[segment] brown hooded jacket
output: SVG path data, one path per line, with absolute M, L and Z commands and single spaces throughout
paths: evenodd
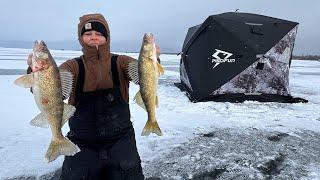
M 104 17 L 100 14 L 88 14 L 80 17 L 80 21 L 78 25 L 78 35 L 79 41 L 82 46 L 82 50 L 83 54 L 82 58 L 84 63 L 85 71 L 85 77 L 83 91 L 85 92 L 89 92 L 101 89 L 105 89 L 114 87 L 113 86 L 111 67 L 110 38 L 110 33 L 109 28 L 107 22 Z M 81 33 L 83 27 L 86 23 L 96 21 L 102 23 L 105 27 L 108 34 L 105 45 L 100 45 L 98 49 L 95 47 L 90 47 L 84 44 L 82 40 Z M 128 102 L 129 100 L 129 78 L 127 72 L 127 66 L 128 62 L 136 60 L 128 56 L 120 55 L 117 60 L 117 64 L 119 75 L 121 93 L 124 100 Z M 74 76 L 74 87 L 76 87 L 79 69 L 77 61 L 74 59 L 70 59 L 60 65 L 60 69 L 65 69 L 71 72 Z M 71 95 L 69 99 L 69 104 L 75 105 L 75 88 L 73 88 Z

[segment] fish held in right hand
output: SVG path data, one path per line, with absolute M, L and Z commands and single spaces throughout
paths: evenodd
M 137 104 L 146 110 L 148 115 L 148 119 L 144 128 L 141 135 L 146 136 L 150 134 L 150 133 L 154 133 L 160 136 L 163 135 L 161 130 L 158 124 L 155 113 L 159 103 L 157 92 L 158 81 L 160 74 L 163 74 L 164 72 L 163 68 L 157 60 L 155 40 L 153 34 L 149 33 L 146 33 L 143 38 L 143 40 L 139 56 L 138 61 L 134 61 L 130 63 L 129 62 L 128 73 L 132 80 L 140 85 L 140 91 L 136 95 L 134 99 Z

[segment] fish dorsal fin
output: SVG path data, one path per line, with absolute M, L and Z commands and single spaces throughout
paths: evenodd
M 163 75 L 164 73 L 164 69 L 161 64 L 157 62 L 157 64 L 159 75 Z
M 71 72 L 67 70 L 62 69 L 58 70 L 60 71 L 60 75 L 62 90 L 63 98 L 66 99 L 70 96 L 73 86 L 73 76 Z
M 27 74 L 20 77 L 14 81 L 14 85 L 15 84 L 22 87 L 27 88 L 31 88 L 34 83 L 34 77 L 32 72 L 31 74 Z
M 138 68 L 138 64 L 139 64 L 137 60 L 134 60 L 128 63 L 128 69 L 127 69 L 129 77 L 130 77 L 131 81 L 135 83 L 135 84 L 139 84 L 139 79 Z

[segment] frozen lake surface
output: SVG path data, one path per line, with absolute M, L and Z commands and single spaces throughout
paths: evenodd
M 161 76 L 158 91 L 160 103 L 157 113 L 158 121 L 164 135 L 160 137 L 153 135 L 146 137 L 139 136 L 147 118 L 146 112 L 136 105 L 132 100 L 139 87 L 130 83 L 130 109 L 136 135 L 138 149 L 140 154 L 145 175 L 151 179 L 266 179 L 270 178 L 279 179 L 320 179 L 320 81 L 320 61 L 303 61 L 293 60 L 290 72 L 290 89 L 293 96 L 308 99 L 308 103 L 302 104 L 264 103 L 248 101 L 241 103 L 205 102 L 191 103 L 182 91 L 174 86 L 173 82 L 179 82 L 179 56 L 161 54 L 161 61 L 165 69 L 165 74 Z M 30 126 L 29 121 L 39 113 L 32 95 L 28 90 L 14 85 L 13 81 L 26 71 L 26 56 L 32 50 L 28 49 L 0 48 L 0 107 L 1 117 L 0 144 L 0 179 L 57 179 L 64 157 L 60 157 L 55 161 L 48 164 L 44 162 L 44 155 L 51 137 L 50 130 Z M 53 50 L 52 53 L 58 64 L 70 58 L 81 55 L 80 51 L 69 51 Z M 137 58 L 138 53 L 131 53 L 127 55 Z M 68 131 L 68 127 L 64 125 L 63 130 L 64 134 Z

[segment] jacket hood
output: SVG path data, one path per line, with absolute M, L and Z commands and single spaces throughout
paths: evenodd
M 83 15 L 83 16 L 79 18 L 78 31 L 78 38 L 79 42 L 84 49 L 88 48 L 84 43 L 81 36 L 81 31 L 83 27 L 84 27 L 86 23 L 91 22 L 99 22 L 103 24 L 108 34 L 108 36 L 106 40 L 106 44 L 104 45 L 107 51 L 110 52 L 110 34 L 109 27 L 107 22 L 103 16 L 103 15 L 96 13 L 98 14 L 89 14 Z

